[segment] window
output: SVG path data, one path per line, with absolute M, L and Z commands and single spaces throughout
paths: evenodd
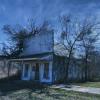
M 49 63 L 44 63 L 44 73 L 43 77 L 46 79 L 50 78 L 49 77 Z

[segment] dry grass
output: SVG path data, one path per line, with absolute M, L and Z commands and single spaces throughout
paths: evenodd
M 75 92 L 69 91 L 71 92 L 59 89 L 51 89 L 50 86 L 43 85 L 34 83 L 34 82 L 18 81 L 9 81 L 5 83 L 0 83 L 0 100 L 100 100 L 100 95 L 83 94 L 81 93 Z
M 86 82 L 82 83 L 75 83 L 75 85 L 77 85 L 87 87 L 91 87 L 100 88 L 100 82 Z

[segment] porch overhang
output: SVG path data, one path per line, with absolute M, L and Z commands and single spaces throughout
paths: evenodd
M 53 59 L 53 55 L 49 54 L 50 55 L 37 55 L 33 56 L 35 55 L 31 56 L 33 55 L 29 56 L 24 56 L 22 57 L 9 59 L 9 61 L 52 61 Z

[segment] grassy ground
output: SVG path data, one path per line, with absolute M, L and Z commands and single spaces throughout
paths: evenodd
M 86 82 L 84 83 L 78 83 L 74 85 L 78 85 L 87 87 L 91 87 L 100 88 L 100 82 Z
M 5 82 L 7 83 L 0 82 L 0 100 L 100 100 L 100 95 L 96 95 L 86 94 L 79 93 L 70 91 L 70 93 L 68 90 L 68 92 L 64 90 L 58 89 L 52 89 L 48 86 L 43 85 L 39 84 L 35 84 L 35 82 L 33 85 L 33 82 L 19 81 L 14 81 L 12 82 Z

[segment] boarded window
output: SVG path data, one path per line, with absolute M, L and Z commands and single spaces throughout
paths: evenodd
M 49 63 L 44 63 L 44 73 L 43 77 L 46 79 L 49 79 Z

